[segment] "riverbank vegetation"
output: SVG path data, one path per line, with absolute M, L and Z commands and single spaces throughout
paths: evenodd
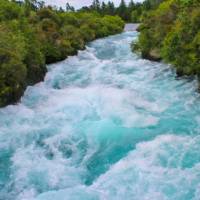
M 152 9 L 146 16 L 143 21 L 140 27 L 140 32 L 139 41 L 133 44 L 133 49 L 141 52 L 143 57 L 153 60 L 164 60 L 164 61 L 172 64 L 175 68 L 178 75 L 187 75 L 189 76 L 194 75 L 198 75 L 200 78 L 200 1 L 196 0 L 166 0 L 159 5 L 156 9 Z
M 119 33 L 123 31 L 124 23 L 119 16 L 110 16 L 106 15 L 102 16 L 96 12 L 90 12 L 88 13 L 83 11 L 75 12 L 71 10 L 64 11 L 63 9 L 58 9 L 55 7 L 45 6 L 43 2 L 29 0 L 25 0 L 24 2 L 17 1 L 1 0 L 0 3 L 0 106 L 4 106 L 17 101 L 21 96 L 28 85 L 32 85 L 42 80 L 47 70 L 46 68 L 46 64 L 56 62 L 64 59 L 70 55 L 75 55 L 77 51 L 85 48 L 86 43 L 92 40 L 110 35 Z M 69 6 L 68 9 L 72 9 Z

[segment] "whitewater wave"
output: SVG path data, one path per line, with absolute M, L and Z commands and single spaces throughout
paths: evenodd
M 61 200 L 72 199 L 99 199 L 103 200 L 108 199 L 131 199 L 135 200 L 142 199 L 147 200 L 151 199 L 168 200 L 185 200 L 192 199 L 197 200 L 199 199 L 200 173 L 200 158 L 199 154 L 200 148 L 200 137 L 198 136 L 194 137 L 169 135 L 162 135 L 149 142 L 145 142 L 137 144 L 136 149 L 132 151 L 124 158 L 111 167 L 107 172 L 99 177 L 91 186 L 87 187 L 83 186 L 73 187 L 71 189 L 48 192 L 39 196 L 36 200 L 50 200 L 57 199 Z

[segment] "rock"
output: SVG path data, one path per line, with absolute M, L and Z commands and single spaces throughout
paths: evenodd
M 151 50 L 147 53 L 142 53 L 142 57 L 149 60 L 153 61 L 157 61 L 157 62 L 162 60 L 162 58 L 160 54 L 160 51 L 157 49 L 153 49 Z

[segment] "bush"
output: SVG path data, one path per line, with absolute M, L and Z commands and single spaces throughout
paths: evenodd
M 23 61 L 25 57 L 25 42 L 23 37 L 22 34 L 18 33 L 14 33 L 1 24 L 0 27 L 0 64 L 1 62 L 0 69 L 0 106 L 3 106 L 9 103 L 15 102 L 21 95 L 23 91 L 25 85 L 26 77 L 26 73 L 27 73 L 25 65 Z
M 173 64 L 177 71 L 177 75 L 200 75 L 200 61 L 199 57 L 200 53 L 199 49 L 200 47 L 200 41 L 199 37 L 200 27 L 200 2 L 196 0 L 185 1 L 183 0 L 167 0 L 160 4 L 160 5 L 157 9 L 150 12 L 145 18 L 143 23 L 140 29 L 141 33 L 137 45 L 137 49 L 141 50 L 143 57 L 148 58 L 152 58 L 151 54 L 156 51 L 161 52 L 161 56 L 164 61 L 168 62 Z

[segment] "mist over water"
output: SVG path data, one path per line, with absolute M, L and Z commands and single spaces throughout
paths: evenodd
M 199 95 L 196 91 L 196 81 L 185 79 L 178 80 L 170 66 L 145 60 L 132 53 L 130 47 L 133 38 L 137 39 L 137 32 L 126 32 L 122 34 L 95 41 L 89 44 L 86 50 L 79 52 L 78 56 L 73 56 L 62 62 L 48 66 L 49 70 L 46 76 L 45 81 L 27 89 L 19 104 L 0 109 L 0 200 L 136 200 L 200 200 L 200 194 L 200 100 Z

